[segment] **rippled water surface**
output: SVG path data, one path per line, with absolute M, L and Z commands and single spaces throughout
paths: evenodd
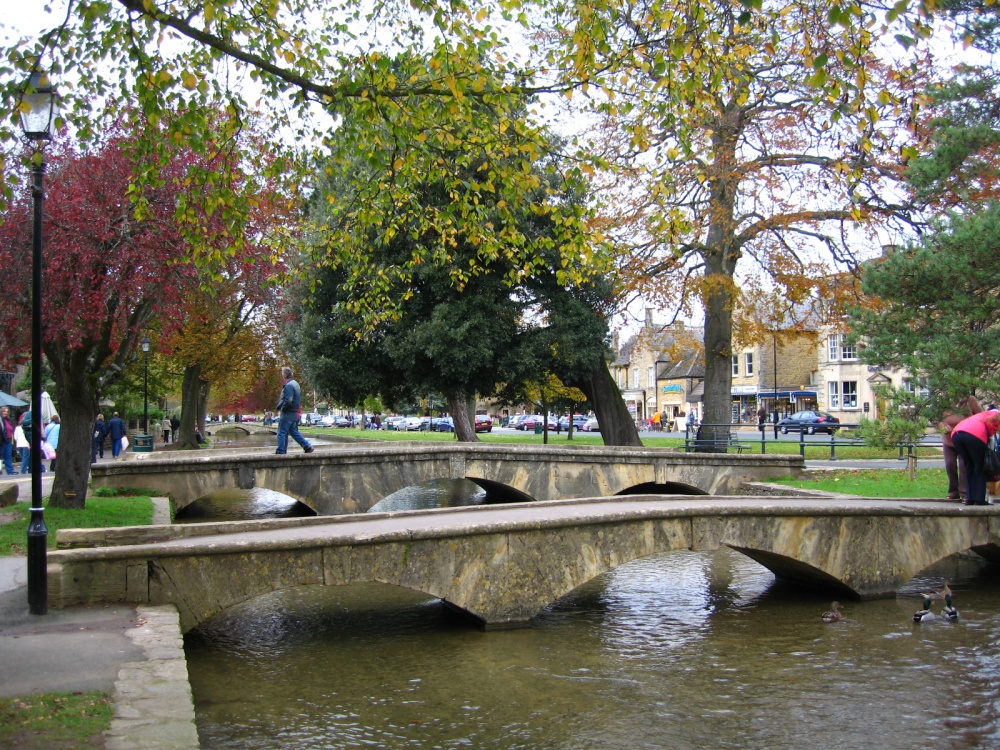
M 309 587 L 259 598 L 187 634 L 186 647 L 202 748 L 666 748 L 887 748 L 920 747 L 983 748 L 1000 746 L 997 712 L 1000 693 L 1000 591 L 998 570 L 953 557 L 914 581 L 896 599 L 845 604 L 845 621 L 827 626 L 819 618 L 831 602 L 775 582 L 768 571 L 733 551 L 675 552 L 628 563 L 577 590 L 537 618 L 528 629 L 482 633 L 423 595 L 387 586 Z M 910 616 L 920 605 L 918 591 L 939 585 L 950 578 L 962 620 L 915 625 Z

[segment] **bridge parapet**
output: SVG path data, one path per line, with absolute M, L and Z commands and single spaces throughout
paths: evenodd
M 942 558 L 971 548 L 992 558 L 999 554 L 1000 507 L 965 507 L 950 503 L 854 498 L 835 501 L 806 498 L 689 497 L 631 496 L 325 518 L 211 524 L 217 528 L 159 531 L 162 537 L 118 546 L 62 550 L 50 553 L 49 585 L 51 606 L 120 601 L 176 604 L 185 630 L 235 605 L 272 591 L 304 585 L 344 585 L 361 582 L 379 582 L 410 588 L 441 599 L 488 628 L 522 625 L 552 602 L 587 581 L 630 560 L 679 549 L 702 550 L 727 545 L 764 564 L 780 578 L 858 598 L 889 597 L 916 573 Z
M 443 478 L 466 478 L 507 499 L 553 500 L 610 495 L 633 491 L 696 494 L 734 494 L 745 481 L 761 481 L 802 471 L 800 456 L 689 454 L 667 449 L 594 446 L 532 446 L 528 445 L 392 443 L 373 442 L 360 445 L 323 446 L 310 454 L 296 453 L 280 456 L 264 451 L 219 452 L 207 451 L 96 465 L 91 469 L 94 487 L 147 487 L 171 498 L 178 509 L 218 489 L 265 487 L 293 497 L 324 515 L 363 512 L 397 490 Z

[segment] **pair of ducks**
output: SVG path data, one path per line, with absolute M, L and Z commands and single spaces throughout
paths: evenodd
M 942 611 L 942 617 L 954 622 L 960 618 L 952 603 L 952 592 L 946 580 L 941 590 L 929 594 L 923 593 L 923 608 L 913 615 L 913 621 L 919 623 L 936 619 L 936 615 L 931 610 L 931 603 L 935 600 L 945 600 L 945 606 Z M 834 623 L 843 619 L 840 602 L 833 601 L 830 610 L 823 613 L 820 617 L 824 623 Z
M 942 611 L 942 617 L 953 622 L 959 620 L 959 615 L 952 602 L 952 592 L 946 580 L 942 589 L 938 591 L 928 594 L 926 593 L 922 594 L 923 600 L 923 608 L 914 613 L 913 617 L 913 621 L 918 623 L 930 621 L 936 619 L 936 615 L 931 610 L 931 604 L 933 600 L 945 600 L 945 605 Z

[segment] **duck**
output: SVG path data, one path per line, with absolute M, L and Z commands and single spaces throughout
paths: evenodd
M 843 616 L 840 611 L 841 605 L 839 602 L 835 601 L 831 603 L 831 609 L 825 612 L 820 616 L 824 623 L 833 623 L 842 620 Z
M 917 611 L 913 616 L 913 622 L 920 623 L 935 620 L 936 616 L 931 610 L 931 606 L 932 596 L 927 594 L 923 594 L 923 609 Z
M 941 593 L 945 601 L 945 605 L 942 611 L 942 615 L 947 619 L 953 622 L 957 621 L 960 618 L 956 608 L 954 607 L 952 597 L 952 592 L 946 580 L 940 593 Z

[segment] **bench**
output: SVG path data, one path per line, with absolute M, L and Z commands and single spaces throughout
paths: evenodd
M 731 431 L 726 438 L 712 438 L 702 437 L 702 427 L 699 426 L 695 438 L 689 441 L 685 440 L 685 451 L 689 452 L 703 450 L 708 450 L 712 452 L 727 453 L 731 450 L 735 450 L 739 455 L 753 447 L 748 443 L 740 441 Z

